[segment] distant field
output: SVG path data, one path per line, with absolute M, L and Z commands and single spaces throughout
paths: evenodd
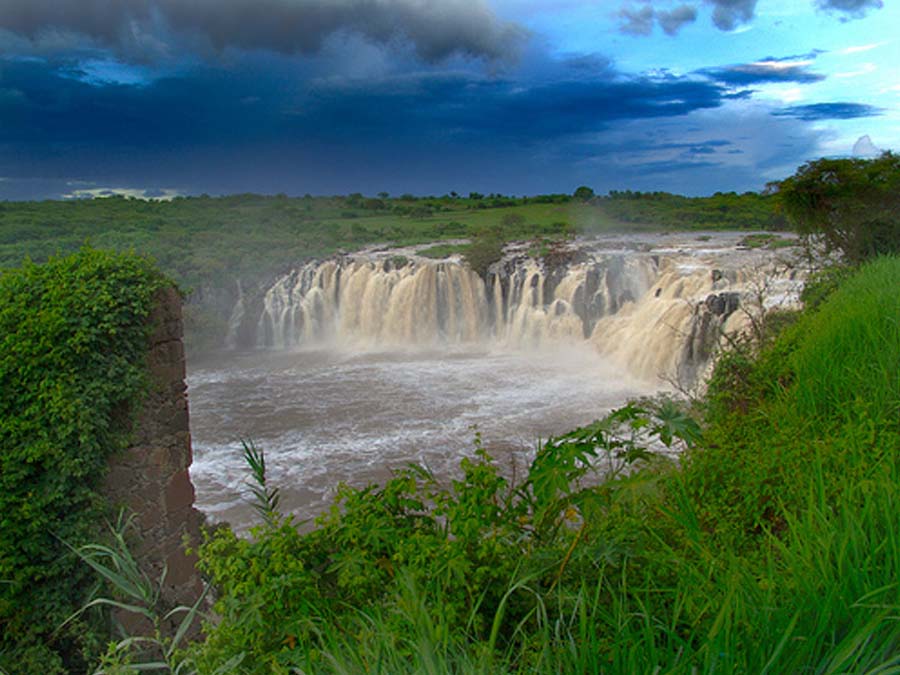
M 247 195 L 181 198 L 166 203 L 112 197 L 88 201 L 0 203 L 0 267 L 17 266 L 26 256 L 39 261 L 57 253 L 68 253 L 84 245 L 121 250 L 131 249 L 154 256 L 162 268 L 188 289 L 213 282 L 222 277 L 247 276 L 304 259 L 381 242 L 409 245 L 469 237 L 489 229 L 505 240 L 560 234 L 624 230 L 685 229 L 777 229 L 780 223 L 769 198 L 754 193 L 718 195 L 706 198 L 686 198 L 664 193 L 618 193 L 588 202 L 577 202 L 565 195 L 516 198 L 497 196 L 422 198 L 367 198 L 362 196 L 293 198 Z

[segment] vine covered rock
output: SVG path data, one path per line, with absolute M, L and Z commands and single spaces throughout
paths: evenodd
M 129 434 L 131 412 L 146 386 L 146 352 L 150 326 L 147 320 L 157 293 L 169 283 L 147 259 L 134 255 L 84 249 L 77 254 L 38 265 L 28 261 L 20 268 L 0 273 L 0 591 L 0 667 L 14 673 L 51 673 L 80 672 L 100 641 L 87 616 L 59 628 L 86 600 L 92 577 L 69 548 L 99 538 L 108 504 L 99 494 L 110 454 L 124 447 Z

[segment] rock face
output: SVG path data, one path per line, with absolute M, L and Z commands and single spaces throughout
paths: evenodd
M 131 550 L 151 580 L 156 582 L 166 570 L 161 596 L 163 608 L 193 604 L 201 593 L 202 583 L 195 569 L 194 558 L 185 554 L 185 542 L 197 546 L 203 517 L 194 507 L 194 489 L 188 473 L 192 460 L 188 407 L 186 392 L 181 299 L 174 287 L 158 293 L 154 310 L 149 319 L 153 326 L 149 347 L 148 362 L 150 386 L 135 415 L 131 447 L 111 458 L 105 491 L 114 507 L 124 506 L 135 516 L 136 536 Z

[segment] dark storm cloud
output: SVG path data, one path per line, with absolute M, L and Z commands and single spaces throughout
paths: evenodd
M 72 66 L 38 61 L 0 60 L 0 143 L 77 143 L 140 146 L 239 142 L 243 140 L 276 139 L 287 133 L 296 137 L 339 138 L 349 143 L 368 142 L 376 138 L 480 137 L 491 143 L 491 139 L 542 140 L 601 129 L 613 121 L 677 116 L 720 106 L 726 93 L 721 85 L 697 79 L 626 77 L 609 70 L 596 77 L 541 84 L 482 77 L 468 73 L 436 73 L 391 78 L 370 82 L 355 80 L 322 83 L 300 90 L 284 86 L 281 73 L 209 68 L 136 86 L 88 83 L 71 76 Z M 247 105 L 248 100 L 262 101 L 264 105 Z
M 850 119 L 883 115 L 883 109 L 866 104 L 843 102 L 823 103 L 787 107 L 772 114 L 780 117 L 793 117 L 805 121 L 815 121 L 835 119 Z
M 319 51 L 327 37 L 344 32 L 358 33 L 379 44 L 389 44 L 399 39 L 409 40 L 419 56 L 429 61 L 437 61 L 457 53 L 494 60 L 509 57 L 516 52 L 524 35 L 522 28 L 498 19 L 483 0 L 269 0 L 67 0 L 6 0 L 0 3 L 0 28 L 33 40 L 69 33 L 86 36 L 101 46 L 113 48 L 123 57 L 165 53 L 173 36 L 197 40 L 219 51 L 229 48 L 310 54 Z
M 672 9 L 655 9 L 651 3 L 668 7 L 673 3 L 666 0 L 647 0 L 638 10 L 631 5 L 625 5 L 617 12 L 620 19 L 620 31 L 627 34 L 646 36 L 652 33 L 655 20 L 668 35 L 674 35 L 686 24 L 696 20 L 698 13 L 698 4 L 683 4 Z M 732 31 L 754 19 L 757 0 L 701 0 L 712 9 L 711 17 L 713 24 L 722 31 Z M 842 15 L 842 21 L 852 18 L 862 18 L 869 10 L 880 9 L 883 5 L 883 0 L 813 0 L 817 8 Z
M 820 142 L 828 134 L 799 119 L 788 117 L 772 117 L 770 105 L 761 103 L 740 106 L 726 105 L 713 111 L 697 111 L 688 118 L 672 118 L 638 121 L 617 126 L 598 136 L 595 143 L 583 142 L 579 145 L 578 166 L 588 176 L 593 173 L 604 178 L 603 189 L 668 190 L 685 194 L 710 194 L 716 191 L 761 189 L 766 181 L 783 178 L 793 172 L 799 164 L 821 154 Z M 601 185 L 598 178 L 585 183 L 597 189 Z
M 470 72 L 432 72 L 367 80 L 331 79 L 290 85 L 290 61 L 279 68 L 205 67 L 133 86 L 79 79 L 77 62 L 0 58 L 0 174 L 17 180 L 0 183 L 0 197 L 37 193 L 49 178 L 85 180 L 96 186 L 176 187 L 193 193 L 255 190 L 296 192 L 290 186 L 304 184 L 301 192 L 323 189 L 338 192 L 364 188 L 377 176 L 399 176 L 388 189 L 427 190 L 454 175 L 463 176 L 473 190 L 485 186 L 473 177 L 489 170 L 506 178 L 505 190 L 525 178 L 526 156 L 551 148 L 573 148 L 584 135 L 600 133 L 619 121 L 670 119 L 721 106 L 727 91 L 715 82 L 671 76 L 659 79 L 624 76 L 604 62 L 594 61 L 590 76 L 577 69 L 568 80 L 545 83 L 487 77 Z M 565 177 L 567 160 L 558 159 L 548 170 Z M 425 183 L 428 171 L 444 172 Z
M 640 165 L 640 172 L 645 175 L 650 175 L 663 173 L 668 174 L 682 172 L 695 172 L 701 169 L 711 169 L 718 168 L 718 164 L 711 162 L 685 161 L 661 161 L 657 162 L 647 162 Z
M 682 5 L 670 11 L 659 11 L 657 14 L 658 22 L 665 33 L 669 35 L 675 35 L 685 24 L 694 22 L 697 17 L 697 12 L 696 8 L 688 5 Z
M 714 83 L 676 78 L 661 80 L 613 77 L 590 80 L 576 80 L 528 86 L 515 82 L 464 77 L 431 76 L 417 81 L 390 80 L 370 87 L 319 91 L 298 114 L 298 124 L 322 135 L 345 135 L 347 127 L 368 133 L 415 134 L 423 138 L 451 139 L 461 142 L 538 144 L 560 138 L 601 130 L 614 121 L 682 116 L 696 110 L 719 107 L 722 103 L 723 89 Z
M 620 31 L 627 34 L 646 36 L 652 34 L 654 23 L 658 23 L 667 35 L 674 35 L 686 24 L 695 21 L 697 17 L 697 9 L 689 5 L 681 5 L 671 10 L 664 10 L 656 11 L 649 5 L 645 5 L 639 8 L 622 7 L 617 14 L 620 21 Z
M 22 143 L 25 150 L 29 147 L 44 148 L 52 144 L 98 144 L 104 147 L 138 147 L 227 140 L 234 111 L 247 108 L 234 95 L 239 91 L 245 96 L 269 86 L 264 77 L 212 69 L 195 72 L 189 77 L 161 79 L 146 86 L 132 86 L 109 84 L 100 86 L 82 81 L 72 75 L 78 73 L 77 67 L 67 63 L 50 63 L 38 60 L 0 60 L 0 117 L 4 122 L 0 127 L 0 143 Z M 268 111 L 259 111 L 258 121 L 267 121 Z M 253 129 L 244 129 L 242 135 L 254 135 Z
M 816 0 L 816 6 L 820 9 L 842 13 L 854 18 L 858 18 L 864 16 L 869 10 L 882 8 L 883 4 L 882 0 Z
M 742 24 L 750 21 L 754 17 L 755 7 L 758 0 L 706 0 L 706 4 L 713 5 L 712 19 L 715 26 L 721 30 L 725 31 L 729 31 L 733 30 Z

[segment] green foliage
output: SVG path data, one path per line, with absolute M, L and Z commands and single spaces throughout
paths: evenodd
M 468 245 L 463 252 L 463 257 L 465 261 L 473 271 L 483 278 L 487 277 L 488 267 L 502 258 L 505 238 L 503 227 L 495 227 L 475 230 Z M 510 227 L 515 226 L 506 221 L 505 226 Z M 520 223 L 519 219 L 515 219 L 516 224 Z M 509 218 L 517 214 L 509 214 Z
M 833 293 L 838 289 L 841 284 L 853 275 L 854 268 L 843 265 L 831 265 L 816 271 L 809 275 L 804 285 L 800 298 L 806 308 L 810 310 L 816 309 Z
M 900 259 L 880 258 L 857 270 L 824 274 L 807 289 L 808 309 L 799 318 L 780 316 L 759 345 L 737 342 L 718 364 L 696 422 L 683 405 L 667 400 L 634 402 L 595 423 L 541 444 L 523 477 L 500 468 L 479 444 L 448 484 L 418 466 L 399 472 L 382 486 L 340 487 L 334 507 L 304 532 L 277 511 L 277 494 L 267 482 L 264 454 L 249 443 L 244 447 L 263 521 L 247 540 L 222 527 L 208 534 L 200 553 L 201 565 L 217 589 L 216 616 L 205 640 L 161 663 L 209 674 L 236 666 L 248 673 L 378 672 L 699 673 L 899 672 L 900 532 L 896 515 L 900 497 L 900 295 Z M 51 532 L 64 536 L 111 581 L 131 568 L 115 547 L 84 545 L 93 530 L 85 521 L 68 523 L 83 488 L 121 435 L 119 404 L 140 388 L 139 370 L 121 372 L 116 350 L 142 314 L 126 311 L 107 342 L 93 335 L 116 301 L 143 307 L 131 293 L 147 284 L 145 301 L 158 280 L 133 256 L 127 258 L 139 271 L 121 276 L 122 259 L 86 251 L 81 266 L 60 261 L 1 275 L 0 430 L 4 441 L 0 552 L 0 592 L 0 667 L 14 673 L 87 671 L 79 652 L 103 653 L 91 631 L 93 605 L 54 633 L 51 616 L 65 616 L 86 601 L 87 580 Z M 128 641 L 112 644 L 100 661 L 109 673 L 147 665 Z M 501 241 L 529 221 L 480 210 L 490 214 L 471 233 Z M 143 333 L 137 330 L 128 365 L 138 364 Z M 665 460 L 667 446 L 683 449 L 679 466 Z M 135 583 L 140 608 L 154 588 Z M 97 297 L 105 309 L 82 320 Z M 599 212 L 605 199 L 596 206 L 578 205 L 580 214 Z M 149 645 L 164 654 L 170 644 L 160 639 Z M 111 413 L 100 424 L 96 400 Z M 71 586 L 52 581 L 61 569 Z M 127 585 L 109 601 L 128 599 Z M 103 273 L 78 275 L 93 264 Z M 427 200 L 429 209 L 443 208 L 441 200 Z
M 128 546 L 126 536 L 132 520 L 120 512 L 117 522 L 111 529 L 111 544 L 86 544 L 73 550 L 80 560 L 93 570 L 111 592 L 111 597 L 101 596 L 92 599 L 67 621 L 71 621 L 93 607 L 109 608 L 138 619 L 136 623 L 145 626 L 145 635 L 128 635 L 123 627 L 118 626 L 125 638 L 109 644 L 94 675 L 112 675 L 137 672 L 157 672 L 175 675 L 197 675 L 190 661 L 179 653 L 188 634 L 197 627 L 199 608 L 206 597 L 203 592 L 192 607 L 177 607 L 168 611 L 163 610 L 161 598 L 166 582 L 165 568 L 158 580 L 153 581 L 141 569 Z M 231 672 L 239 663 L 243 656 L 238 655 L 219 668 L 219 673 Z M 166 626 L 173 623 L 173 630 L 168 635 Z
M 399 472 L 382 487 L 353 488 L 340 486 L 333 508 L 318 519 L 318 528 L 302 535 L 286 520 L 268 519 L 253 534 L 253 541 L 238 539 L 229 529 L 221 529 L 208 537 L 200 552 L 201 567 L 220 591 L 216 611 L 221 618 L 194 656 L 208 670 L 237 653 L 246 653 L 245 665 L 253 674 L 311 665 L 334 638 L 373 637 L 364 626 L 366 616 L 379 616 L 394 639 L 389 648 L 412 657 L 408 641 L 421 626 L 410 625 L 410 603 L 415 604 L 415 624 L 427 624 L 430 638 L 458 646 L 472 639 L 498 646 L 513 644 L 517 630 L 535 623 L 535 589 L 545 593 L 579 576 L 590 563 L 573 549 L 594 537 L 581 509 L 599 498 L 596 489 L 582 484 L 601 458 L 624 467 L 655 462 L 652 454 L 637 447 L 636 437 L 663 436 L 670 443 L 690 426 L 669 409 L 665 420 L 657 419 L 649 407 L 630 405 L 591 426 L 543 443 L 522 484 L 510 483 L 477 441 L 474 458 L 461 460 L 461 476 L 445 488 L 423 468 L 414 466 Z
M 251 471 L 251 478 L 255 485 L 251 484 L 251 493 L 254 498 L 254 508 L 266 523 L 274 526 L 278 524 L 279 514 L 278 508 L 280 500 L 279 489 L 268 487 L 264 453 L 256 447 L 252 440 L 248 441 L 241 441 L 244 454 L 244 458 Z
M 690 198 L 663 192 L 612 191 L 606 196 L 593 199 L 594 208 L 608 218 L 634 227 L 647 224 L 675 229 L 729 229 L 780 230 L 786 228 L 786 223 L 775 207 L 775 197 L 756 193 L 717 193 L 711 196 Z
M 784 527 L 786 514 L 797 514 L 808 494 L 809 484 L 797 479 L 798 467 L 818 463 L 828 494 L 837 494 L 868 471 L 868 463 L 881 461 L 891 443 L 896 443 L 898 430 L 897 403 L 900 399 L 900 325 L 900 300 L 893 290 L 900 281 L 900 260 L 882 258 L 841 284 L 820 306 L 784 332 L 757 357 L 735 352 L 720 363 L 710 387 L 705 451 L 692 454 L 685 466 L 694 491 L 704 496 L 705 516 L 710 528 L 731 539 Z
M 795 175 L 777 184 L 779 204 L 800 233 L 810 235 L 821 235 L 830 249 L 839 251 L 851 262 L 856 263 L 879 255 L 900 253 L 900 156 L 887 152 L 875 159 L 821 159 L 802 165 Z
M 127 435 L 132 404 L 145 386 L 144 364 L 149 326 L 147 320 L 155 293 L 167 283 L 147 260 L 133 255 L 118 255 L 86 249 L 68 258 L 55 258 L 42 266 L 28 262 L 20 269 L 0 272 L 0 581 L 0 665 L 15 673 L 51 673 L 83 667 L 82 652 L 96 647 L 88 618 L 55 629 L 82 603 L 90 581 L 62 540 L 77 546 L 97 536 L 97 525 L 106 507 L 97 494 L 109 454 L 122 447 Z
M 594 197 L 594 191 L 592 188 L 585 186 L 580 186 L 574 191 L 573 195 L 574 199 L 584 202 L 588 201 Z

